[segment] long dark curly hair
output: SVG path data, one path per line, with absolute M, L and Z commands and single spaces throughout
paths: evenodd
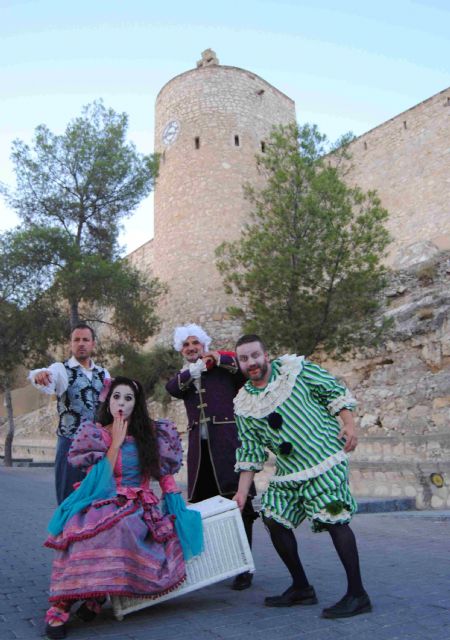
M 104 426 L 110 425 L 113 421 L 113 417 L 110 411 L 110 398 L 116 387 L 120 385 L 125 385 L 129 387 L 133 393 L 135 400 L 135 405 L 132 413 L 128 421 L 127 434 L 133 436 L 136 442 L 138 453 L 141 473 L 147 477 L 152 477 L 156 479 L 160 478 L 160 468 L 159 453 L 154 422 L 150 417 L 147 409 L 143 387 L 137 380 L 119 376 L 112 380 L 107 396 L 103 403 L 99 407 L 97 415 L 97 421 Z

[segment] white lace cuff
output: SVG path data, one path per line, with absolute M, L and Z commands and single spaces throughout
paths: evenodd
M 264 463 L 256 462 L 247 462 L 244 461 L 240 462 L 236 462 L 234 470 L 239 473 L 241 471 L 253 471 L 258 472 L 262 470 L 264 466 Z
M 35 382 L 35 376 L 39 373 L 44 371 L 52 373 L 49 369 L 46 368 L 38 369 L 29 372 L 28 379 L 32 385 L 41 392 L 50 395 L 56 394 L 56 385 L 53 373 L 52 375 L 52 379 L 48 385 L 41 385 Z
M 194 363 L 190 363 L 189 367 L 189 371 L 191 376 L 193 379 L 197 379 L 201 377 L 201 373 L 206 371 L 207 369 L 205 362 L 201 359 L 199 359 Z
M 333 416 L 337 415 L 343 408 L 352 409 L 356 407 L 357 403 L 355 398 L 351 394 L 347 389 L 345 394 L 336 398 L 331 402 L 329 403 L 327 408 L 330 414 Z

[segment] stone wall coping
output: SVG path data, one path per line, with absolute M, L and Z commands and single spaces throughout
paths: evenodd
M 360 443 L 375 443 L 379 442 L 393 444 L 398 444 L 402 442 L 415 442 L 419 443 L 426 442 L 430 440 L 439 440 L 443 442 L 447 442 L 450 441 L 450 432 L 446 431 L 431 431 L 425 434 L 409 433 L 401 434 L 371 435 L 364 435 L 360 429 L 359 438 Z
M 419 467 L 423 473 L 440 472 L 450 474 L 450 461 L 425 461 L 418 459 L 415 461 L 372 461 L 360 459 L 358 460 L 350 460 L 350 476 L 353 471 L 364 470 L 371 470 L 383 473 L 392 471 L 398 473 L 402 470 L 412 471 L 416 472 Z
M 141 251 L 145 246 L 149 245 L 154 242 L 154 238 L 153 237 L 143 243 L 129 253 L 126 254 L 125 259 L 129 259 L 133 257 L 133 255 Z
M 360 141 L 366 136 L 376 130 L 400 118 L 406 114 L 417 109 L 422 107 L 427 103 L 432 101 L 439 96 L 444 94 L 449 91 L 450 87 L 447 87 L 432 96 L 424 100 L 400 113 L 374 127 L 352 140 L 350 144 L 353 145 L 355 142 Z

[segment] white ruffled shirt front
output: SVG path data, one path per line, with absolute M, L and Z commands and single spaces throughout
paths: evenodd
M 50 395 L 62 396 L 67 389 L 68 385 L 68 377 L 66 369 L 62 362 L 55 362 L 48 367 L 31 370 L 29 373 L 28 378 L 32 385 L 41 392 Z M 68 362 L 69 367 L 81 366 L 86 377 L 90 380 L 92 380 L 93 370 L 98 367 L 92 359 L 88 368 L 83 367 L 74 356 L 71 356 Z M 49 385 L 40 385 L 35 382 L 35 378 L 37 374 L 44 371 L 51 373 L 51 381 Z M 109 372 L 105 369 L 105 379 L 111 378 Z

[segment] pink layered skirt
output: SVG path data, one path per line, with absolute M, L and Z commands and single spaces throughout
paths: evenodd
M 89 508 L 75 515 L 68 521 L 61 535 L 47 537 L 45 545 L 57 551 L 52 570 L 49 601 L 85 599 L 107 595 L 135 596 L 153 598 L 175 589 L 185 580 L 185 566 L 181 547 L 175 532 L 171 517 L 163 515 L 158 506 L 158 500 L 152 491 L 140 488 L 120 487 L 117 496 L 111 499 L 94 502 Z

